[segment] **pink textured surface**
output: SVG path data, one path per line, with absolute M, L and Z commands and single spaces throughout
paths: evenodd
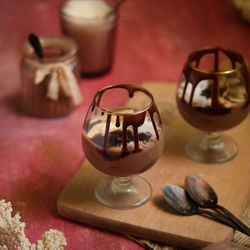
M 139 84 L 145 81 L 165 81 L 174 82 L 178 81 L 181 70 L 188 53 L 197 48 L 213 45 L 219 45 L 234 49 L 241 53 L 247 62 L 250 63 L 250 26 L 240 18 L 235 9 L 225 0 L 218 1 L 178 0 L 173 1 L 167 0 L 154 1 L 150 0 L 127 0 L 121 8 L 114 67 L 112 71 L 103 77 L 90 79 L 82 79 L 80 84 L 84 99 L 83 103 L 69 116 L 57 119 L 39 119 L 25 115 L 21 110 L 19 101 L 20 83 L 20 73 L 19 64 L 21 55 L 20 50 L 21 44 L 26 40 L 29 33 L 33 32 L 40 35 L 55 34 L 60 34 L 60 25 L 58 17 L 59 0 L 26 0 L 22 1 L 14 0 L 0 0 L 0 77 L 1 81 L 0 102 L 0 199 L 5 199 L 11 201 L 15 211 L 20 211 L 23 219 L 26 223 L 26 234 L 33 243 L 40 238 L 43 232 L 51 228 L 55 228 L 64 232 L 68 242 L 66 249 L 142 249 L 137 244 L 119 235 L 66 220 L 60 217 L 56 209 L 56 200 L 66 183 L 72 176 L 79 166 L 84 157 L 81 147 L 80 137 L 82 124 L 86 111 L 93 95 L 98 89 L 109 84 L 122 83 L 130 83 Z

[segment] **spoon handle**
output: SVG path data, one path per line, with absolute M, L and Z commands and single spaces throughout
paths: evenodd
M 225 208 L 219 205 L 217 205 L 217 209 L 218 209 L 230 218 L 232 222 L 233 222 L 241 229 L 240 231 L 248 235 L 249 237 L 250 235 L 250 228 L 247 226 L 241 221 L 236 217 L 229 211 Z
M 230 221 L 232 220 L 228 220 L 222 216 L 218 214 L 214 213 L 213 212 L 201 209 L 199 211 L 201 214 L 205 214 L 210 216 L 211 217 L 212 217 L 219 222 L 220 222 L 228 226 L 237 230 L 241 231 L 239 227 L 235 224 Z
M 43 58 L 43 53 L 41 45 L 39 39 L 35 34 L 31 33 L 29 36 L 29 41 L 32 46 L 34 49 L 38 57 L 41 59 Z

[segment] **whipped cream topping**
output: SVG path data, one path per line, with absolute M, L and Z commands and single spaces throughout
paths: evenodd
M 245 103 L 248 97 L 246 90 L 243 85 L 240 79 L 236 78 L 226 79 L 222 78 L 219 82 L 219 89 L 220 95 L 219 93 L 218 99 L 220 104 L 224 105 L 225 108 L 232 108 L 240 105 Z M 193 97 L 192 106 L 197 107 L 211 107 L 211 100 L 212 102 L 211 94 L 213 81 L 208 79 L 200 81 L 195 90 Z M 184 97 L 185 103 L 189 103 L 192 91 L 193 85 L 190 83 L 188 83 Z M 180 98 L 182 97 L 185 85 L 185 79 L 181 82 L 176 94 Z
M 156 134 L 150 116 L 147 114 L 144 121 L 142 125 L 138 127 L 139 145 L 140 149 L 147 148 L 154 144 L 157 140 Z M 116 151 L 121 151 L 122 145 L 123 122 L 123 118 L 124 117 L 120 116 L 120 125 L 118 128 L 116 125 L 116 116 L 112 115 L 110 123 L 108 141 L 108 146 L 109 150 Z M 99 146 L 103 146 L 103 142 L 106 130 L 106 123 L 107 115 L 104 115 L 97 118 L 92 120 L 92 121 L 89 125 L 90 129 L 88 130 L 87 137 L 93 141 L 93 142 Z M 134 150 L 134 142 L 133 129 L 130 125 L 127 129 L 127 147 L 129 151 Z

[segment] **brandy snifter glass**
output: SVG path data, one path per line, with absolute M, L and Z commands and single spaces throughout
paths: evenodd
M 93 166 L 100 171 L 106 174 L 97 184 L 95 188 L 95 195 L 100 202 L 109 207 L 119 209 L 128 209 L 142 205 L 150 199 L 152 193 L 151 186 L 145 179 L 136 175 L 152 167 L 162 153 L 164 144 L 164 133 L 161 119 L 152 94 L 144 88 L 134 85 L 123 84 L 125 85 L 115 85 L 106 87 L 98 91 L 95 95 L 89 109 L 84 122 L 82 133 L 82 146 L 86 157 Z
M 203 136 L 190 139 L 185 146 L 185 150 L 188 156 L 197 161 L 208 163 L 214 163 L 225 162 L 233 158 L 238 153 L 237 145 L 232 138 L 221 134 L 221 131 L 230 129 L 238 125 L 247 117 L 249 110 L 249 104 L 250 88 L 249 75 L 243 58 L 239 53 L 220 47 L 213 47 L 199 50 L 193 52 L 189 55 L 182 72 L 182 77 L 177 88 L 177 105 L 180 113 L 187 122 L 198 129 L 205 131 Z

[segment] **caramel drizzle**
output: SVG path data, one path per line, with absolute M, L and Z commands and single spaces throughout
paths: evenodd
M 160 121 L 160 125 L 162 123 L 159 112 L 154 102 L 153 103 L 149 109 L 143 112 L 136 114 L 132 115 L 128 114 L 124 114 L 120 115 L 114 114 L 115 117 L 116 115 L 116 127 L 120 127 L 121 123 L 120 120 L 120 116 L 124 117 L 123 118 L 122 137 L 122 153 L 126 152 L 128 151 L 127 146 L 127 128 L 131 125 L 133 129 L 134 141 L 134 151 L 140 151 L 139 142 L 138 127 L 142 125 L 144 123 L 147 111 L 149 113 L 153 126 L 156 136 L 157 140 L 159 140 L 159 135 L 156 124 L 154 118 L 154 113 L 157 113 Z M 104 138 L 103 151 L 107 151 L 107 147 L 109 132 L 112 115 L 113 114 L 107 114 L 106 124 Z M 130 86 L 130 88 L 125 88 L 128 90 L 130 99 L 132 96 L 133 98 L 133 94 L 136 89 L 135 89 Z M 102 94 L 98 97 L 97 105 L 100 102 Z M 91 111 L 94 112 L 95 106 L 94 108 L 92 107 Z M 104 114 L 103 110 L 102 112 L 102 116 Z
M 199 82 L 203 80 L 209 79 L 213 80 L 212 89 L 211 104 L 211 108 L 215 109 L 217 108 L 221 108 L 221 105 L 218 99 L 219 93 L 218 78 L 216 75 L 193 70 L 190 67 L 187 63 L 184 67 L 183 72 L 185 76 L 185 84 L 182 95 L 181 100 L 183 101 L 185 96 L 188 83 L 192 83 L 192 89 L 189 101 L 189 105 L 192 106 L 193 98 L 195 90 Z M 219 47 L 216 48 L 213 48 L 199 51 L 194 54 L 190 57 L 190 61 L 195 61 L 195 67 L 199 69 L 199 64 L 202 57 L 203 56 L 208 53 L 214 53 L 215 57 L 214 58 L 214 71 L 217 72 L 219 71 L 219 49 L 230 59 L 233 70 L 236 66 L 236 62 L 243 64 L 242 70 L 242 74 L 245 79 L 244 84 L 248 94 L 250 97 L 249 76 L 246 67 L 244 63 L 243 59 L 240 54 L 239 54 L 225 50 Z
M 146 114 L 146 111 L 135 115 L 124 115 L 123 118 L 123 134 L 122 132 L 123 138 L 123 144 L 122 151 L 125 152 L 127 151 L 127 128 L 132 125 L 134 137 L 135 151 L 141 150 L 139 148 L 139 144 L 138 127 L 141 126 L 144 122 Z
M 116 127 L 120 127 L 120 117 L 121 116 L 117 115 L 116 120 L 116 125 L 115 123 Z
M 106 151 L 108 138 L 109 130 L 110 126 L 111 116 L 109 113 L 107 116 L 106 125 L 105 134 L 104 138 L 103 151 Z
M 158 110 L 155 104 L 154 103 L 148 111 L 150 115 L 151 120 L 154 128 L 154 132 L 155 130 L 157 140 L 159 140 L 159 135 L 156 125 L 155 121 L 153 115 L 154 117 L 154 113 L 157 113 L 158 117 L 160 118 L 160 115 Z M 160 119 L 160 124 L 161 124 L 161 120 Z

